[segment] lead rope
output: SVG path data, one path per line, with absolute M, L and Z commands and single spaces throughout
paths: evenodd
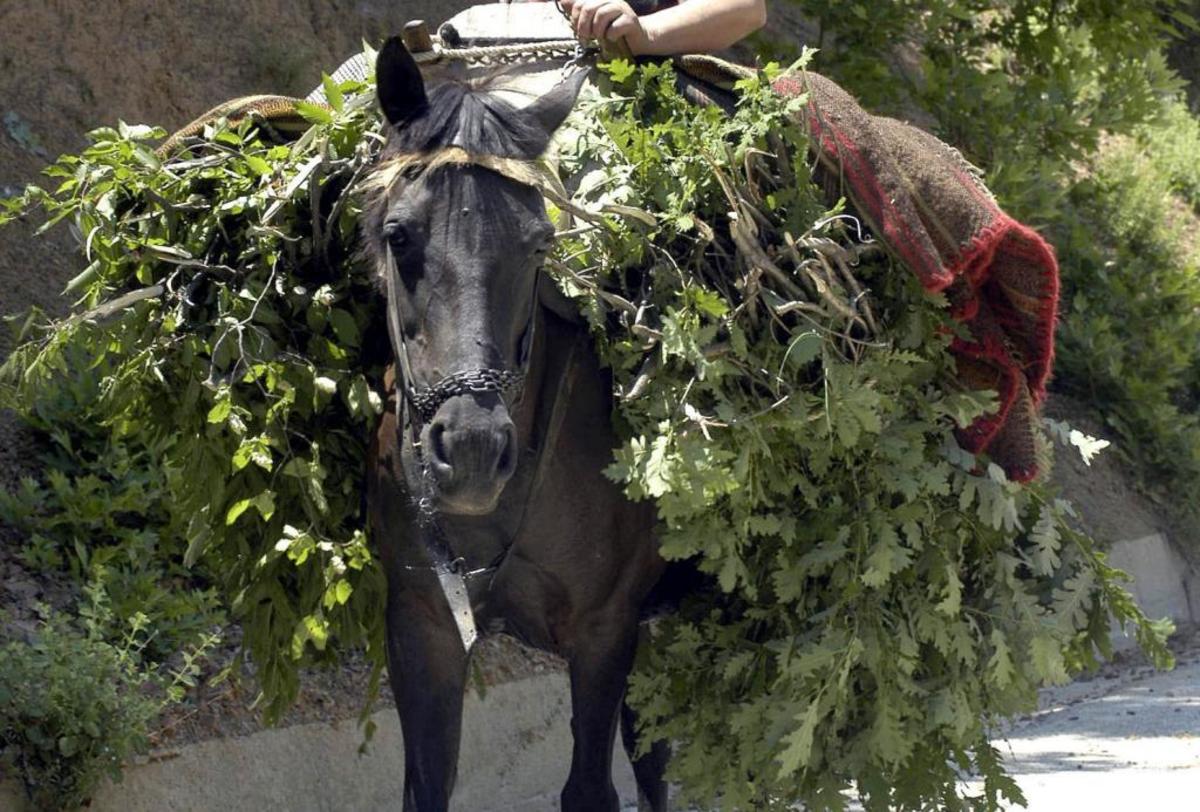
M 517 62 L 546 60 L 575 57 L 580 44 L 578 40 L 567 39 L 507 45 L 463 47 L 453 47 L 442 44 L 439 40 L 435 40 L 433 50 L 415 52 L 410 54 L 419 65 L 441 61 L 461 61 L 489 65 L 503 65 Z

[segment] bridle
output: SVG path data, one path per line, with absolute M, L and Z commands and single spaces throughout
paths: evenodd
M 388 328 L 393 351 L 400 369 L 399 384 L 404 398 L 397 400 L 397 419 L 415 432 L 414 445 L 419 448 L 419 431 L 437 412 L 446 401 L 459 395 L 495 392 L 509 405 L 519 402 L 529 365 L 536 325 L 536 311 L 542 268 L 537 268 L 529 314 L 523 335 L 517 369 L 478 368 L 454 372 L 429 385 L 418 386 L 412 369 L 403 329 L 395 303 L 398 299 L 399 268 L 389 244 L 386 248 L 386 283 L 388 303 Z M 559 200 L 566 196 L 555 173 L 540 162 L 469 153 L 458 147 L 449 147 L 430 154 L 397 156 L 389 161 L 398 166 L 429 168 L 441 166 L 481 166 L 518 183 L 538 189 Z M 401 408 L 402 403 L 408 407 L 407 416 Z
M 434 564 L 419 566 L 405 565 L 404 569 L 434 571 L 446 597 L 466 652 L 470 651 L 478 635 L 466 585 L 467 579 L 493 572 L 501 565 L 507 548 L 488 567 L 466 571 L 464 559 L 454 554 L 439 523 L 433 492 L 433 482 L 420 436 L 422 429 L 436 414 L 445 402 L 460 395 L 498 393 L 512 412 L 520 402 L 531 361 L 537 322 L 537 308 L 543 271 L 540 264 L 536 271 L 528 319 L 524 330 L 516 369 L 477 368 L 453 372 L 428 385 L 416 385 L 398 309 L 399 268 L 389 243 L 385 250 L 388 331 L 399 371 L 397 386 L 403 396 L 395 398 L 398 431 L 407 431 L 420 474 L 423 492 L 418 499 L 418 519 L 425 530 L 425 546 Z M 555 199 L 565 199 L 561 183 L 554 171 L 538 162 L 471 154 L 457 147 L 450 147 L 429 155 L 402 156 L 392 159 L 396 172 L 382 183 L 385 192 L 400 175 L 399 167 L 421 167 L 426 171 L 435 166 L 481 166 L 519 183 L 538 189 Z

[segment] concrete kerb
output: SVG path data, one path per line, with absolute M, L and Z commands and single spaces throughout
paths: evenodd
M 242 737 L 209 740 L 153 754 L 147 762 L 130 766 L 119 784 L 104 784 L 88 807 L 91 812 L 183 812 L 257 810 L 287 810 L 291 812 L 368 812 L 399 809 L 402 803 L 403 747 L 397 714 L 389 708 L 372 716 L 378 728 L 365 756 L 356 755 L 363 736 L 354 719 L 333 724 L 315 723 L 263 731 Z M 571 751 L 569 687 L 565 673 L 555 672 L 493 687 L 482 698 L 471 692 L 465 703 L 461 759 L 452 809 L 464 812 L 546 812 L 559 809 L 559 793 L 568 773 Z M 623 805 L 637 802 L 631 766 L 618 745 L 614 774 Z M 17 783 L 10 781 L 0 785 L 0 811 L 33 812 Z
M 1200 623 L 1200 576 L 1162 533 L 1155 533 L 1138 539 L 1115 543 L 1108 552 L 1108 562 L 1129 574 L 1132 580 L 1127 587 L 1147 616 L 1153 619 L 1169 617 L 1178 622 L 1189 623 Z M 1118 649 L 1126 649 L 1135 645 L 1133 639 L 1122 634 L 1114 626 L 1113 633 L 1114 646 Z

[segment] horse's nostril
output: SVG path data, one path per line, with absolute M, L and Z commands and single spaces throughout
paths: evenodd
M 441 494 L 497 490 L 513 475 L 518 463 L 518 453 L 515 428 L 509 420 L 480 422 L 466 421 L 464 426 L 457 421 L 439 416 L 429 424 L 423 440 L 430 473 L 434 476 Z
M 435 422 L 430 428 L 429 433 L 429 439 L 431 447 L 431 454 L 434 462 L 438 463 L 447 467 L 451 467 L 448 453 L 445 443 L 445 425 L 439 422 Z
M 503 446 L 497 462 L 497 475 L 503 477 L 509 476 L 514 472 L 516 465 L 516 433 L 515 428 L 511 423 L 504 428 Z

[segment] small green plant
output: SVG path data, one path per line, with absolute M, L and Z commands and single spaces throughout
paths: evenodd
M 123 762 L 148 748 L 148 725 L 168 704 L 180 700 L 184 686 L 194 683 L 198 669 L 196 657 L 215 640 L 205 636 L 200 649 L 189 652 L 172 674 L 147 666 L 142 656 L 152 634 L 147 617 L 138 615 L 110 643 L 112 618 L 99 591 L 92 591 L 91 602 L 78 623 L 58 614 L 46 613 L 30 640 L 11 640 L 0 646 L 0 760 L 19 776 L 35 808 L 47 810 L 73 809 L 86 801 L 102 779 L 120 780 Z
M 217 591 L 203 571 L 186 569 L 182 562 L 183 545 L 163 510 L 162 471 L 146 454 L 131 454 L 121 445 L 110 447 L 107 457 L 96 457 L 85 463 L 76 457 L 69 464 L 61 457 L 47 469 L 44 483 L 27 477 L 14 492 L 0 492 L 0 521 L 16 529 L 28 540 L 17 556 L 32 572 L 63 572 L 77 585 L 98 584 L 107 594 L 113 614 L 124 623 L 139 615 L 146 617 L 156 633 L 146 654 L 158 662 L 194 641 L 204 630 L 222 622 L 224 614 Z
M 94 405 L 101 399 L 98 382 L 101 369 L 71 354 L 68 361 L 84 372 L 49 378 L 37 409 L 28 416 L 31 424 L 45 433 L 44 475 L 41 479 L 25 478 L 14 491 L 0 491 L 0 521 L 18 531 L 28 541 L 17 556 L 31 571 L 62 571 L 81 587 L 88 584 L 102 586 L 115 617 L 128 624 L 138 614 L 146 617 L 155 632 L 146 655 L 159 661 L 192 643 L 206 629 L 221 622 L 223 613 L 216 589 L 204 569 L 183 566 L 186 544 L 182 527 L 171 516 L 164 502 L 170 479 L 180 475 L 160 462 L 172 440 L 122 437 L 104 427 Z

